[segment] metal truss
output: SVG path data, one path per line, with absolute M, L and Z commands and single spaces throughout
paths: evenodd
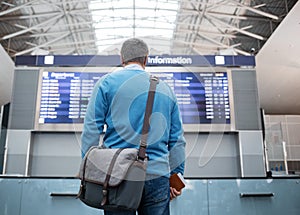
M 256 54 L 292 7 L 298 0 L 174 0 L 134 0 L 130 1 L 114 0 L 5 0 L 0 2 L 0 43 L 6 49 L 10 56 L 33 54 L 97 54 L 101 48 L 106 50 L 108 54 L 117 52 L 116 44 L 129 37 L 144 37 L 148 42 L 153 54 L 222 54 L 226 53 L 246 55 Z
M 254 49 L 258 51 L 261 47 L 259 45 L 264 43 L 272 33 L 269 29 L 269 23 L 279 23 L 283 17 L 274 14 L 266 9 L 271 1 L 229 0 L 195 0 L 191 1 L 185 0 L 181 2 L 181 7 L 178 14 L 177 23 L 173 42 L 176 44 L 180 43 L 185 45 L 181 46 L 173 45 L 173 52 L 178 53 L 184 52 L 190 54 L 194 53 L 209 54 L 221 54 L 228 51 L 233 54 L 252 55 Z M 257 27 L 262 23 L 268 28 L 257 32 Z
M 1 4 L 9 7 L 6 10 L 0 11 L 0 42 L 11 56 L 21 55 L 34 53 L 49 54 L 93 54 L 97 53 L 96 40 L 94 32 L 92 19 L 90 13 L 80 14 L 81 11 L 87 11 L 89 1 L 85 0 L 70 1 L 68 0 L 53 0 L 49 1 L 43 0 L 34 0 L 28 1 L 25 0 L 21 1 L 6 1 L 6 3 L 1 2 Z

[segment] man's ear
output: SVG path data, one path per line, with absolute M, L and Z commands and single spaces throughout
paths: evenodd
M 144 64 L 146 67 L 148 56 L 147 54 L 144 60 Z
M 122 55 L 120 58 L 122 66 L 126 65 L 125 64 L 124 59 L 123 60 Z

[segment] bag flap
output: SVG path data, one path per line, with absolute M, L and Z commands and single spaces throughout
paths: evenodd
M 79 175 L 79 179 L 101 184 L 103 184 L 105 180 L 109 167 L 114 155 L 118 149 L 103 148 L 93 147 L 85 156 L 81 163 Z M 119 154 L 113 167 L 112 172 L 110 179 L 108 183 L 109 186 L 117 186 L 124 179 L 129 168 L 136 160 L 138 151 L 138 149 L 132 148 L 125 148 Z M 83 171 L 84 165 L 85 163 L 85 171 Z M 85 174 L 83 179 L 83 173 Z

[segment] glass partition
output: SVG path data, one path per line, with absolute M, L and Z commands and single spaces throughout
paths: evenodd
M 299 175 L 300 171 L 300 116 L 296 115 L 265 115 L 265 139 L 266 151 L 267 165 L 269 170 L 272 171 L 272 175 L 290 175 L 294 174 Z

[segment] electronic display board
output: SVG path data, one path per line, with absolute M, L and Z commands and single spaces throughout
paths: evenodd
M 160 77 L 160 79 L 165 81 L 175 92 L 178 102 L 181 114 L 182 120 L 184 124 L 209 124 L 213 123 L 220 124 L 230 124 L 230 106 L 229 101 L 228 80 L 226 72 L 203 72 L 199 73 L 185 72 L 178 73 L 166 72 L 164 73 L 156 73 L 156 75 Z
M 179 69 L 165 68 L 161 71 L 155 67 L 155 71 L 151 72 L 169 85 L 175 92 L 178 102 L 182 119 L 184 125 L 225 125 L 227 130 L 230 126 L 232 122 L 231 117 L 232 109 L 230 99 L 229 81 L 228 72 L 224 71 L 214 71 L 208 72 L 204 71 L 198 72 L 183 71 Z M 83 124 L 85 114 L 88 102 L 93 90 L 95 83 L 107 72 L 101 72 L 77 71 L 73 72 L 67 71 L 41 71 L 40 89 L 38 95 L 39 100 L 37 106 L 37 130 L 48 125 L 48 129 L 57 127 L 53 125 Z
M 44 71 L 42 75 L 41 94 L 39 116 L 38 122 L 41 124 L 54 123 L 82 123 L 85 115 L 89 99 L 92 93 L 94 86 L 101 76 L 105 75 L 105 73 L 92 73 L 70 72 L 50 72 Z

